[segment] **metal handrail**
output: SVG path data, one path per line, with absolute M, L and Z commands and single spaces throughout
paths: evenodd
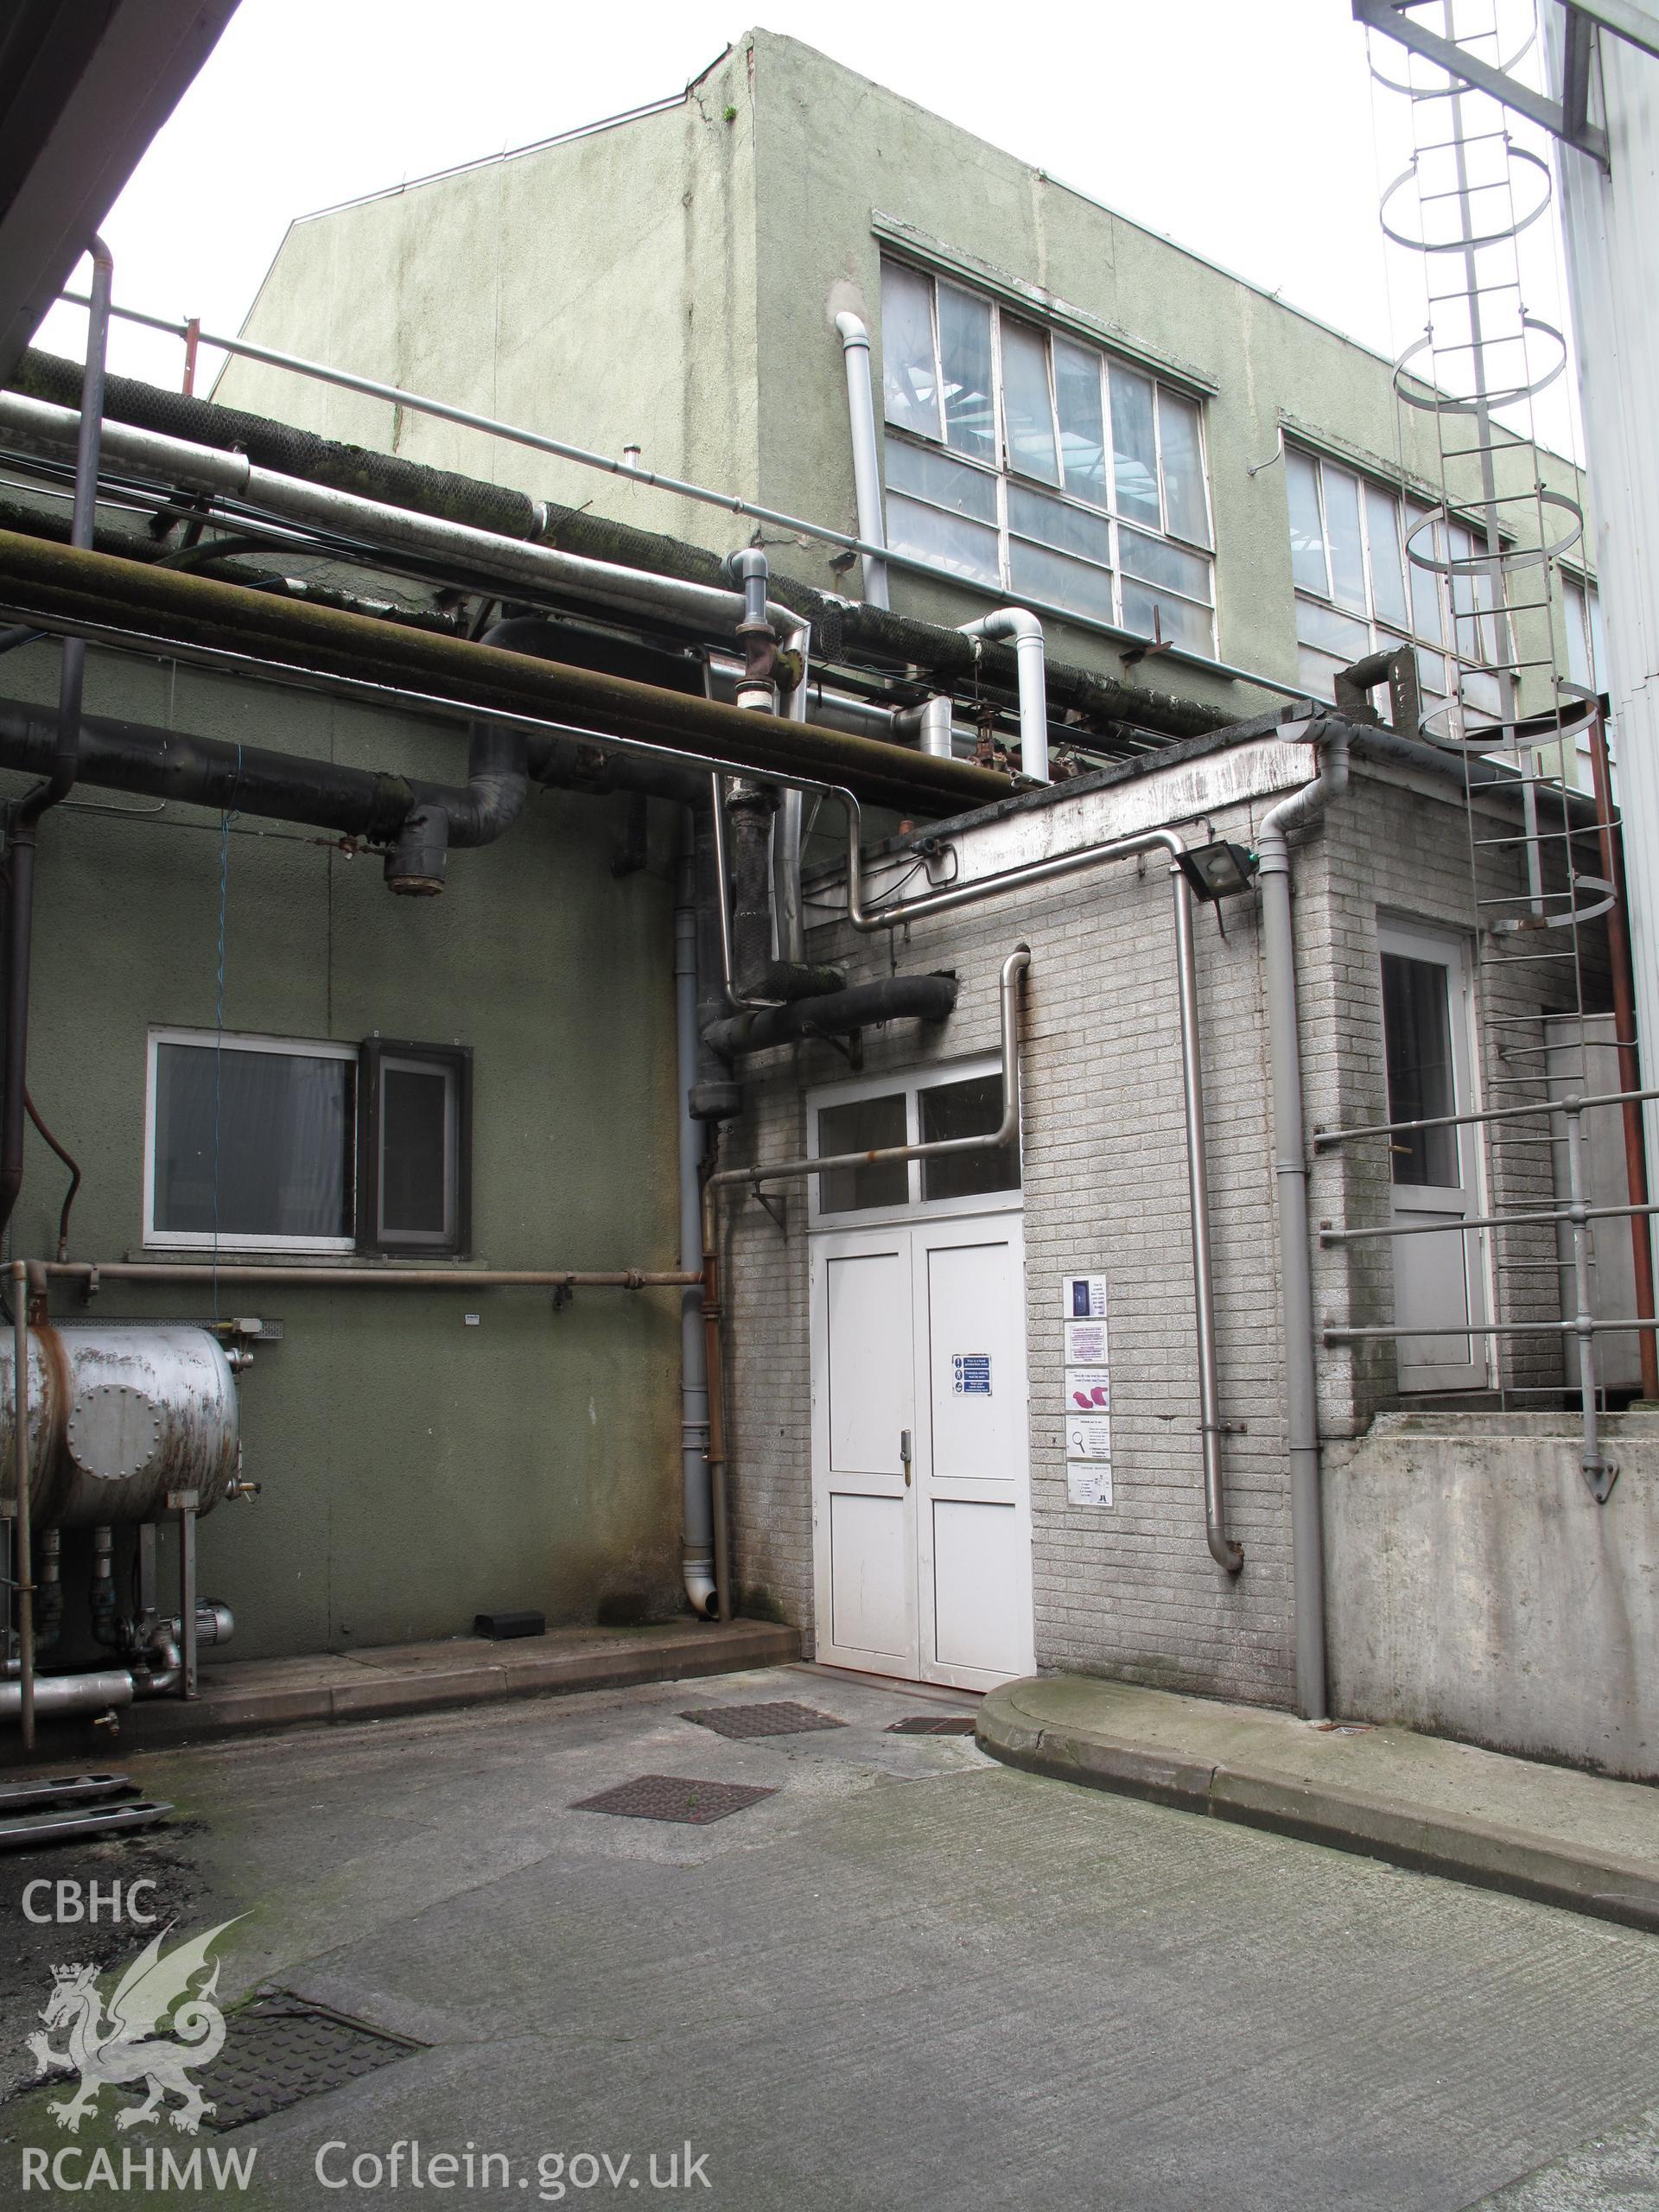
M 1564 1097 L 1531 1102 L 1526 1104 L 1465 1113 L 1314 1132 L 1315 1148 L 1323 1149 L 1352 1140 L 1444 1128 L 1514 1120 L 1541 1114 L 1574 1113 L 1592 1109 L 1646 1102 L 1659 1098 L 1659 1087 L 1592 1095 L 1571 1094 Z

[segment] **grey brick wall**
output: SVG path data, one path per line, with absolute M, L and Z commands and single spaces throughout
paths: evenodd
M 907 1069 L 995 1050 L 1000 963 L 1020 939 L 1033 950 L 1024 1008 L 1024 1171 L 1036 1649 L 1039 1666 L 1099 1672 L 1246 1700 L 1289 1703 L 1293 1685 L 1290 1555 L 1263 978 L 1253 900 L 1196 915 L 1229 1523 L 1246 1560 L 1236 1580 L 1213 1565 L 1205 1539 L 1173 927 L 1166 865 L 1148 857 L 912 925 L 889 944 L 833 925 L 813 932 L 813 956 L 845 961 L 852 979 L 949 967 L 962 979 L 958 1009 L 941 1033 L 907 1025 L 866 1034 L 865 1072 Z M 1376 939 L 1378 907 L 1465 931 L 1474 927 L 1467 818 L 1457 794 L 1358 763 L 1350 791 L 1294 855 L 1306 1090 L 1310 1128 L 1381 1119 L 1385 1110 Z M 811 1637 L 813 1629 L 807 1205 L 801 1184 L 786 1187 L 787 1236 L 749 1199 L 725 1208 L 733 1516 L 740 1589 L 772 1600 Z M 1072 1507 L 1065 1496 L 1058 1277 L 1084 1269 L 1107 1277 L 1111 1330 L 1115 1508 Z M 727 1135 L 726 1164 L 798 1155 L 807 1148 L 804 1094 L 848 1072 L 830 1047 L 811 1043 L 746 1063 L 747 1116 Z M 1387 1245 L 1363 1244 L 1315 1254 L 1317 1310 L 1331 1324 L 1388 1319 L 1392 1285 Z M 1375 1144 L 1316 1158 L 1312 1212 L 1334 1224 L 1386 1217 L 1388 1154 Z M 1321 1357 L 1322 1422 L 1328 1434 L 1355 1434 L 1394 1391 L 1393 1353 L 1388 1346 Z M 1275 793 L 1208 817 L 1205 831 L 1248 842 Z M 1536 1005 L 1544 969 L 1516 970 Z M 1497 1183 L 1508 1202 L 1526 1178 L 1506 1169 Z

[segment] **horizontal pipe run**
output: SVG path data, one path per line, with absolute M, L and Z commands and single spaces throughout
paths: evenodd
M 151 648 L 194 645 L 273 660 L 304 672 L 444 692 L 467 714 L 498 710 L 560 724 L 576 721 L 616 736 L 714 759 L 726 767 L 778 779 L 845 784 L 876 804 L 946 813 L 967 810 L 1009 795 L 1011 779 L 963 761 L 939 760 L 872 740 L 454 638 L 389 626 L 338 610 L 279 599 L 242 587 L 0 531 L 0 603 L 57 628 L 94 635 L 137 623 Z
M 719 1020 L 703 1030 L 704 1041 L 724 1058 L 813 1038 L 853 1034 L 864 1027 L 905 1018 L 935 1023 L 944 1021 L 954 1009 L 959 988 L 954 976 L 933 975 L 893 976 L 792 1001 L 784 1006 Z
M 888 568 L 989 597 L 1001 597 L 1001 589 L 865 538 L 631 464 L 412 392 L 238 339 L 200 333 L 200 344 L 360 393 L 413 412 L 429 415 L 588 467 L 716 508 L 884 563 Z M 1163 658 L 1222 678 L 1238 681 L 1277 696 L 1300 700 L 1307 696 L 1306 688 L 1166 642 Z M 1031 612 L 1141 650 L 1149 643 L 1146 636 L 1039 598 L 1027 597 Z M 188 334 L 187 323 L 117 307 L 111 311 L 117 318 L 183 338 Z M 86 296 L 67 291 L 60 296 L 70 304 L 86 305 Z
M 1573 1095 L 1515 1106 L 1315 1133 L 1314 1145 L 1323 1149 L 1351 1140 L 1404 1134 L 1439 1128 L 1471 1125 L 1554 1114 L 1567 1114 L 1659 1099 L 1659 1087 L 1592 1095 Z
M 109 1281 L 206 1284 L 214 1283 L 274 1284 L 294 1287 L 411 1288 L 470 1290 L 482 1288 L 687 1288 L 701 1283 L 700 1272 L 651 1270 L 568 1271 L 321 1266 L 310 1268 L 283 1263 L 189 1263 L 159 1261 L 111 1263 L 48 1262 L 41 1263 L 47 1276 L 99 1283 Z
M 105 1669 L 76 1675 L 35 1676 L 32 1688 L 32 1709 L 38 1717 L 50 1719 L 105 1708 L 127 1707 L 134 1701 L 135 1684 L 133 1675 L 124 1669 Z M 0 1719 L 16 1719 L 24 1715 L 24 1686 L 19 1680 L 0 1681 Z
M 1410 1338 L 1459 1338 L 1533 1334 L 1616 1333 L 1659 1330 L 1659 1319 L 1637 1317 L 1627 1319 L 1597 1319 L 1585 1324 L 1574 1319 L 1550 1322 L 1489 1324 L 1460 1323 L 1452 1326 L 1402 1328 L 1376 1327 L 1326 1329 L 1321 1332 L 1324 1344 Z
M 1471 1217 L 1449 1217 L 1423 1224 L 1375 1225 L 1343 1230 L 1321 1230 L 1319 1241 L 1324 1246 L 1421 1234 L 1432 1235 L 1552 1224 L 1578 1219 L 1627 1218 L 1659 1215 L 1659 1204 L 1650 1202 L 1637 1205 L 1564 1206 L 1540 1211 Z
M 258 467 L 246 456 L 111 421 L 105 425 L 103 460 L 179 488 L 238 500 L 293 521 L 340 533 L 381 548 L 457 563 L 469 570 L 536 592 L 676 620 L 711 634 L 734 635 L 746 612 L 741 593 L 594 559 L 377 500 Z M 79 418 L 77 411 L 16 393 L 0 391 L 0 429 L 54 451 L 74 448 Z M 803 619 L 783 605 L 767 601 L 765 613 L 781 639 L 792 639 Z
M 756 1191 L 763 1182 L 800 1179 L 842 1169 L 998 1149 L 1019 1140 L 1020 1123 L 1020 1069 L 1018 1033 L 1018 994 L 1030 964 L 1030 949 L 1022 943 L 1002 963 L 999 995 L 1003 1112 L 995 1129 L 987 1134 L 814 1158 L 804 1158 L 718 1171 L 705 1179 L 702 1200 L 702 1226 L 705 1253 L 715 1249 L 716 1208 L 723 1191 L 742 1185 Z

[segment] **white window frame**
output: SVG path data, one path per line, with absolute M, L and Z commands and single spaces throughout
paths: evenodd
M 1121 529 L 1144 536 L 1206 564 L 1210 590 L 1209 601 L 1131 575 L 1128 583 L 1182 603 L 1201 617 L 1208 631 L 1204 645 L 1174 639 L 1184 652 L 1216 658 L 1215 525 L 1207 448 L 1207 409 L 1203 396 L 1131 357 L 1122 356 L 1045 321 L 1039 314 L 1007 308 L 998 298 L 897 254 L 883 251 L 882 261 L 928 284 L 938 437 L 883 420 L 884 439 L 938 454 L 995 483 L 995 524 L 939 505 L 925 495 L 888 484 L 884 459 L 884 502 L 891 495 L 975 525 L 996 537 L 998 575 L 995 582 L 961 572 L 962 582 L 1005 592 L 1016 602 L 1034 597 L 1057 605 L 1049 594 L 1024 594 L 1012 575 L 1013 543 L 1015 539 L 1098 573 L 1110 584 L 1111 626 L 1128 631 L 1124 617 Z M 987 462 L 950 444 L 945 435 L 943 360 L 939 324 L 940 286 L 969 297 L 989 314 L 996 462 Z M 1044 344 L 1051 425 L 1062 480 L 1058 485 L 1020 472 L 1012 463 L 1007 419 L 1002 334 L 1004 316 L 1037 333 Z M 1103 465 L 1109 484 L 1108 506 L 1097 505 L 1065 489 L 1054 359 L 1056 341 L 1092 355 L 1098 364 L 1103 441 Z M 1159 526 L 1119 512 L 1109 382 L 1114 366 L 1152 385 Z M 1168 525 L 1163 457 L 1161 395 L 1166 391 L 1194 410 L 1206 537 L 1201 542 L 1182 536 Z M 1009 525 L 1009 486 L 1024 489 L 1107 525 L 1109 562 L 1067 548 L 1048 546 Z M 1084 623 L 1105 620 L 1095 609 L 1072 609 Z M 940 564 L 942 580 L 954 574 Z
M 159 1048 L 168 1044 L 211 1051 L 221 1043 L 225 1050 L 349 1061 L 355 1066 L 360 1058 L 359 1045 L 321 1040 L 280 1038 L 257 1033 L 175 1027 L 151 1027 L 148 1038 L 143 1160 L 143 1245 L 148 1249 L 336 1255 L 358 1250 L 355 1235 L 340 1238 L 289 1236 L 270 1234 L 187 1231 L 158 1229 L 155 1222 L 156 1117 Z M 361 1103 L 355 1101 L 353 1123 L 346 1134 L 347 1187 L 352 1191 L 353 1222 L 356 1218 L 356 1114 Z
M 1440 681 L 1421 688 L 1443 702 L 1431 712 L 1448 718 L 1459 702 L 1459 679 L 1493 681 L 1514 652 L 1510 619 L 1499 591 L 1494 607 L 1478 607 L 1472 615 L 1456 611 L 1452 578 L 1446 571 L 1420 571 L 1432 579 L 1440 612 L 1442 636 L 1438 641 L 1415 630 L 1414 573 L 1408 544 L 1434 517 L 1433 550 L 1437 560 L 1447 557 L 1446 520 L 1432 498 L 1423 499 L 1353 464 L 1294 439 L 1286 440 L 1287 458 L 1293 454 L 1313 466 L 1327 588 L 1321 594 L 1298 582 L 1294 586 L 1295 600 L 1319 607 L 1367 630 L 1369 652 L 1384 651 L 1403 643 L 1413 646 L 1421 676 L 1426 658 L 1440 662 Z M 1360 542 L 1367 601 L 1363 613 L 1337 600 L 1331 590 L 1330 532 L 1327 517 L 1325 471 L 1334 467 L 1358 484 Z M 1395 508 L 1409 626 L 1404 631 L 1377 615 L 1368 491 L 1389 500 Z M 1489 632 L 1492 653 L 1478 658 L 1459 649 L 1459 625 L 1473 621 L 1481 638 Z M 1302 639 L 1298 628 L 1297 648 L 1334 659 L 1332 649 Z M 1475 524 L 1453 513 L 1451 525 L 1478 535 Z M 1469 702 L 1479 715 L 1489 710 L 1472 698 Z M 1422 511 L 1414 520 L 1408 510 L 1413 505 Z
M 818 1114 L 822 1109 L 902 1092 L 906 1097 L 906 1145 L 920 1143 L 920 1093 L 930 1089 L 1002 1073 L 1001 1055 L 993 1052 L 957 1061 L 929 1064 L 825 1086 L 808 1092 L 805 1101 L 808 1155 L 818 1158 Z M 1021 1182 L 1010 1189 L 971 1193 L 953 1198 L 926 1200 L 922 1198 L 924 1160 L 906 1162 L 908 1198 L 902 1205 L 835 1211 L 825 1210 L 821 1204 L 822 1177 L 809 1176 L 809 1228 L 846 1230 L 918 1218 L 929 1219 L 1024 1210 L 1023 1132 L 1016 1134 Z

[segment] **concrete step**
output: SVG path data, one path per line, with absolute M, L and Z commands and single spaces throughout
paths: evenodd
M 1400 1727 L 1313 1725 L 1285 1713 L 1071 1675 L 1022 1679 L 990 1692 L 980 1707 L 976 1736 L 984 1751 L 1024 1770 L 1261 1827 L 1659 1932 L 1659 1789 L 1503 1755 Z
M 627 1629 L 582 1627 L 552 1630 L 541 1637 L 501 1642 L 467 1638 L 298 1658 L 226 1662 L 202 1669 L 197 1699 L 156 1698 L 120 1711 L 115 1738 L 85 1716 L 40 1724 L 36 1758 L 48 1761 L 94 1751 L 105 1763 L 118 1746 L 149 1747 L 238 1735 L 274 1728 L 347 1723 L 513 1697 L 546 1696 L 769 1667 L 799 1659 L 801 1636 L 793 1627 L 749 1619 L 718 1624 L 690 1620 Z M 0 1764 L 16 1764 L 22 1756 L 15 1727 L 0 1733 Z

